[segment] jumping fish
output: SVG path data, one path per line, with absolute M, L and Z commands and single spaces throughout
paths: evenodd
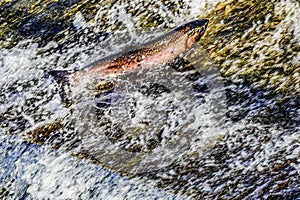
M 144 68 L 148 68 L 159 65 L 170 64 L 176 61 L 176 59 L 182 57 L 188 53 L 201 38 L 205 31 L 208 23 L 208 19 L 196 20 L 182 25 L 157 38 L 142 45 L 137 49 L 119 53 L 103 58 L 90 64 L 79 70 L 53 70 L 48 73 L 53 76 L 58 80 L 62 80 L 70 82 L 73 85 L 83 80 L 99 77 L 103 78 L 112 76 L 116 76 L 127 72 Z

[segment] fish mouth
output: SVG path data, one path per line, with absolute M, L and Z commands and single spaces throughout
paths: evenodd
M 188 34 L 190 36 L 188 37 L 193 37 L 195 40 L 195 42 L 198 42 L 201 37 L 204 33 L 207 27 L 209 20 L 205 19 L 203 20 L 198 20 L 191 22 L 190 26 L 190 30 Z
M 186 43 L 187 48 L 191 48 L 198 42 L 205 32 L 206 29 L 209 22 L 209 20 L 205 19 L 201 20 L 196 20 L 191 22 L 187 24 L 189 28 L 189 29 L 187 33 L 188 37 Z

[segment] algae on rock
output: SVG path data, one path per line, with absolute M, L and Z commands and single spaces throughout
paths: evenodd
M 232 81 L 242 81 L 252 85 L 255 89 L 268 89 L 277 93 L 283 93 L 294 94 L 300 97 L 300 66 L 299 62 L 300 52 L 300 37 L 296 34 L 296 30 L 299 25 L 297 18 L 297 12 L 300 8 L 299 3 L 291 1 L 285 1 L 293 4 L 295 8 L 288 10 L 281 1 L 253 0 L 248 1 L 242 0 L 229 0 L 219 4 L 206 16 L 210 21 L 206 34 L 199 43 L 208 51 L 209 55 L 219 66 L 221 74 L 226 77 L 232 77 Z

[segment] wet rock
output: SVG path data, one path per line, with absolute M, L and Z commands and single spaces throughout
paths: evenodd
M 214 113 L 209 106 L 200 112 L 184 106 L 198 98 L 195 94 L 190 101 L 180 100 L 183 104 L 172 104 L 176 96 L 172 96 L 170 88 L 158 82 L 147 83 L 137 89 L 143 96 L 142 103 L 153 101 L 146 105 L 151 112 L 137 109 L 138 103 L 125 101 L 121 94 L 117 105 L 113 106 L 113 99 L 108 98 L 99 103 L 94 97 L 90 100 L 95 102 L 94 108 L 78 106 L 78 111 L 71 107 L 65 119 L 37 127 L 27 135 L 27 139 L 34 143 L 49 145 L 55 148 L 66 151 L 82 159 L 86 159 L 127 176 L 150 180 L 163 189 L 197 199 L 220 199 L 299 198 L 299 192 L 299 81 L 299 44 L 297 14 L 299 3 L 295 1 L 261 1 L 228 0 L 217 4 L 209 13 L 198 17 L 210 19 L 210 23 L 206 34 L 199 43 L 207 53 L 209 59 L 204 61 L 200 58 L 188 63 L 177 63 L 177 72 L 185 72 L 196 66 L 206 68 L 216 65 L 227 82 L 218 89 L 224 90 L 226 98 L 220 97 L 227 109 L 219 109 L 227 115 L 223 127 L 224 134 L 216 138 L 204 148 L 197 147 L 191 148 L 189 144 L 200 144 L 208 138 L 196 138 L 205 133 L 212 134 L 219 131 L 214 129 L 218 122 L 214 121 L 212 125 L 204 124 L 212 118 L 197 120 L 197 116 Z M 134 34 L 146 34 L 148 38 L 154 37 L 153 27 L 158 31 L 178 23 L 174 19 L 188 10 L 185 3 L 165 1 L 140 2 L 136 1 L 123 1 L 125 6 L 117 1 L 91 2 L 76 0 L 65 2 L 4 1 L 0 3 L 1 19 L 1 46 L 9 50 L 23 40 L 30 39 L 39 46 L 38 56 L 51 55 L 57 53 L 67 52 L 77 45 L 84 48 L 67 57 L 59 58 L 50 63 L 51 68 L 60 65 L 63 69 L 74 63 L 82 52 L 92 55 L 90 50 L 96 48 L 96 44 L 107 41 L 105 49 L 109 52 L 111 48 L 131 42 L 139 43 L 138 39 L 127 33 L 127 23 L 122 14 L 127 13 L 131 20 Z M 37 124 L 46 121 L 53 117 L 57 110 L 42 109 L 44 104 L 55 101 L 59 92 L 43 86 L 45 82 L 36 80 L 26 80 L 3 84 L 0 96 L 1 104 L 10 106 L 4 108 L 0 120 L 2 130 L 7 134 L 20 134 Z M 153 151 L 169 144 L 176 146 L 171 153 L 173 161 L 169 165 L 162 157 L 152 165 L 157 166 L 164 164 L 161 168 L 150 168 L 142 172 L 130 171 Z M 189 90 L 188 86 L 203 99 L 201 105 L 206 101 L 207 97 L 215 92 L 205 81 L 208 76 L 201 77 L 198 73 L 181 74 L 189 83 L 182 86 L 180 92 Z M 95 89 L 99 91 L 98 97 L 105 95 L 115 88 L 111 82 L 97 84 Z M 184 153 L 177 153 L 183 149 L 177 146 L 176 139 L 188 142 Z M 105 139 L 109 140 L 104 149 L 98 149 Z M 55 43 L 52 48 L 43 47 L 51 42 Z M 209 101 L 211 107 L 215 107 L 215 99 Z M 8 189 L 1 189 L 6 198 Z M 126 156 L 118 155 L 119 151 L 124 151 Z M 168 8 L 170 12 L 164 12 L 163 5 Z M 114 121 L 116 116 L 123 120 Z M 191 112 L 196 113 L 188 118 Z M 287 7 L 285 2 L 293 6 Z M 184 83 L 181 78 L 179 85 Z M 64 58 L 64 62 L 57 61 Z
M 162 85 L 158 83 L 151 83 L 149 86 L 143 85 L 140 90 L 143 94 L 151 96 L 156 97 L 165 92 L 167 93 L 171 92 L 170 89 L 169 89 L 163 85 Z
M 298 26 L 298 22 L 293 20 L 299 7 L 299 3 L 293 2 L 294 8 L 287 8 L 281 1 L 275 1 L 271 3 L 268 1 L 239 1 L 225 1 L 218 4 L 214 10 L 206 16 L 210 21 L 210 25 L 206 31 L 206 35 L 200 42 L 203 47 L 207 49 L 211 57 L 218 65 L 223 76 L 235 79 L 242 79 L 247 82 L 251 87 L 269 89 L 281 93 L 295 94 L 299 97 L 300 91 L 299 62 L 293 61 L 299 58 L 299 43 L 300 39 L 295 32 Z

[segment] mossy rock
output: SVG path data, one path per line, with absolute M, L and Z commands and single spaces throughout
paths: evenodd
M 48 124 L 44 126 L 40 126 L 34 129 L 34 130 L 27 133 L 26 134 L 26 139 L 32 143 L 41 144 L 43 144 L 46 140 L 48 138 L 57 131 L 61 130 L 63 128 L 63 124 L 62 124 L 61 120 L 57 120 L 52 123 Z
M 300 76 L 299 72 L 300 68 L 299 63 L 300 48 L 298 35 L 294 34 L 297 25 L 295 21 L 290 20 L 291 16 L 296 15 L 297 5 L 294 10 L 288 10 L 278 1 L 270 2 L 266 0 L 262 0 L 258 1 L 254 0 L 247 1 L 241 0 L 229 0 L 219 4 L 208 14 L 204 17 L 209 19 L 210 23 L 205 35 L 200 42 L 203 47 L 208 51 L 210 58 L 214 60 L 219 66 L 221 74 L 226 77 L 230 77 L 235 81 L 241 81 L 252 86 L 256 89 L 268 89 L 278 93 L 294 94 L 300 97 Z
M 114 15 L 118 16 L 120 12 L 126 12 L 134 24 L 137 32 L 148 27 L 156 27 L 167 22 L 174 22 L 169 15 L 167 16 L 158 11 L 160 7 L 160 2 L 137 2 L 131 1 L 123 2 L 121 7 L 119 1 L 104 1 L 100 2 L 96 1 L 77 0 L 69 1 L 46 1 L 32 0 L 28 1 L 23 0 L 19 1 L 5 1 L 0 4 L 0 37 L 1 35 L 0 44 L 3 48 L 10 48 L 14 46 L 20 41 L 27 39 L 31 39 L 43 47 L 51 41 L 56 41 L 60 46 L 67 46 L 67 44 L 78 42 L 80 36 L 87 35 L 86 39 L 94 41 L 103 35 L 95 33 L 95 29 L 99 29 L 103 34 L 108 31 L 114 32 L 126 27 L 127 22 L 112 16 L 110 12 L 113 8 L 115 11 Z M 185 7 L 184 3 L 176 4 L 169 1 L 162 1 L 161 4 L 169 7 L 173 15 L 178 15 L 181 9 Z M 73 23 L 77 15 L 81 15 L 85 21 L 85 27 L 75 27 Z

